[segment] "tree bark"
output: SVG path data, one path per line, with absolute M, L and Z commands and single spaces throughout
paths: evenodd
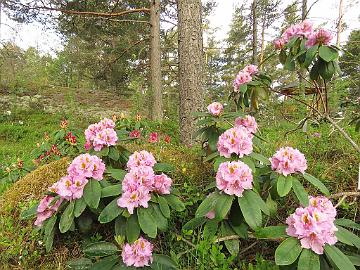
M 257 54 L 257 45 L 258 41 L 257 32 L 257 0 L 253 0 L 251 11 L 252 13 L 252 64 L 256 65 L 258 63 Z
M 264 55 L 265 49 L 265 21 L 262 25 L 261 32 L 261 48 L 259 60 L 259 70 L 262 70 L 263 64 Z
M 194 135 L 196 128 L 193 113 L 202 109 L 203 101 L 203 72 L 204 68 L 203 49 L 202 22 L 202 9 L 201 0 L 177 0 L 178 10 L 178 33 L 179 37 L 178 41 L 179 45 L 179 91 L 180 105 L 179 109 L 180 123 L 180 138 L 181 142 L 189 145 L 194 142 Z
M 151 93 L 152 97 L 151 108 L 151 116 L 152 120 L 161 121 L 163 117 L 162 87 L 161 62 L 160 34 L 160 0 L 151 0 L 150 14 L 151 32 L 150 57 L 151 81 Z

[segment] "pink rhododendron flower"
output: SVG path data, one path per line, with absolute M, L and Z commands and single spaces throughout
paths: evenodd
M 336 214 L 336 210 L 328 199 L 324 197 L 309 197 L 309 206 L 305 208 L 301 207 L 297 208 L 294 214 L 289 216 L 286 221 L 288 227 L 286 231 L 288 235 L 299 239 L 303 248 L 310 249 L 319 255 L 323 253 L 323 249 L 326 244 L 333 245 L 338 241 L 334 233 L 338 230 L 334 224 Z
M 320 28 L 317 31 L 310 35 L 308 40 L 306 43 L 306 47 L 311 47 L 317 44 L 324 45 L 329 45 L 333 37 L 330 31 Z
M 246 128 L 250 133 L 256 133 L 257 129 L 257 123 L 254 117 L 249 115 L 248 115 L 243 118 L 239 117 L 235 119 L 235 127 L 238 127 L 242 126 Z
M 84 145 L 84 149 L 87 151 L 90 150 L 91 146 L 91 142 L 90 141 L 86 141 Z
M 154 179 L 153 190 L 155 192 L 159 194 L 170 194 L 170 190 L 172 183 L 172 179 L 167 176 L 167 175 L 162 173 L 161 175 L 155 175 Z
M 312 35 L 313 31 L 313 23 L 308 20 L 304 20 L 303 22 L 299 24 L 299 30 L 298 35 L 301 35 L 307 38 L 308 38 Z
M 44 221 L 49 218 L 57 211 L 63 200 L 62 198 L 58 199 L 55 203 L 52 204 L 54 197 L 49 195 L 47 195 L 41 200 L 37 209 L 37 218 L 35 222 L 34 221 L 34 225 L 39 226 L 41 226 Z
M 234 153 L 240 157 L 243 157 L 244 155 L 248 155 L 252 152 L 253 148 L 252 140 L 251 135 L 247 129 L 242 126 L 238 126 L 240 127 L 235 127 L 230 129 L 226 131 L 220 136 L 217 144 L 217 148 L 221 156 L 225 157 L 230 158 L 232 153 Z
M 218 116 L 222 114 L 223 110 L 223 105 L 221 103 L 217 102 L 214 102 L 209 105 L 208 106 L 207 108 L 209 113 L 213 115 L 214 116 Z
M 225 162 L 221 163 L 218 169 L 216 176 L 216 184 L 218 189 L 229 195 L 234 195 L 238 197 L 242 197 L 244 190 L 248 189 L 252 189 L 252 183 L 253 179 L 252 172 L 248 165 L 240 161 L 233 161 L 231 162 Z
M 118 139 L 117 135 L 114 129 L 115 127 L 115 122 L 110 119 L 105 118 L 98 123 L 94 124 L 91 124 L 85 131 L 85 135 L 86 141 L 85 148 L 87 149 L 92 144 L 93 147 L 95 151 L 100 151 L 103 147 L 108 146 L 116 145 L 116 143 Z
M 149 137 L 149 141 L 150 143 L 154 143 L 159 142 L 159 137 L 157 132 L 153 132 L 151 133 L 150 133 Z
M 144 150 L 140 151 L 141 152 L 136 151 L 130 156 L 128 161 L 127 164 L 127 168 L 130 169 L 140 166 L 148 166 L 153 167 L 156 163 L 156 161 L 154 157 L 151 153 Z
M 279 50 L 280 50 L 285 46 L 286 42 L 283 38 L 279 38 L 281 39 L 278 39 L 273 42 L 276 49 Z
M 250 73 L 244 71 L 240 71 L 237 75 L 233 83 L 234 88 L 234 92 L 239 92 L 240 85 L 246 84 L 252 80 Z
M 122 254 L 123 263 L 124 262 L 126 266 L 130 266 L 139 267 L 149 266 L 153 261 L 152 253 L 153 249 L 153 245 L 148 241 L 141 237 L 140 238 L 133 243 L 134 244 L 130 244 L 126 243 L 123 247 Z
M 141 132 L 139 130 L 135 129 L 136 130 L 131 131 L 129 135 L 131 139 L 132 138 L 140 138 L 141 136 Z
M 250 75 L 254 75 L 254 74 L 258 73 L 258 67 L 255 65 L 250 64 L 252 65 L 247 65 L 243 70 L 243 72 L 246 72 L 250 74 Z
M 141 206 L 145 208 L 148 208 L 148 203 L 151 198 L 151 196 L 148 188 L 141 186 L 139 187 L 133 191 L 125 191 L 122 195 L 117 201 L 118 206 L 123 208 L 127 208 L 128 212 L 133 215 L 134 209 L 135 208 L 137 208 Z
M 63 177 L 49 189 L 52 191 L 56 191 L 57 194 L 64 199 L 69 200 L 73 200 L 81 198 L 83 195 L 83 190 L 88 181 L 84 176 L 78 176 L 68 175 L 64 177 Z
M 94 155 L 93 156 L 88 154 L 82 154 L 75 158 L 72 162 L 68 168 L 68 172 L 70 175 L 77 176 L 81 176 L 87 178 L 92 178 L 96 180 L 102 180 L 103 178 L 103 174 L 105 170 L 105 165 L 100 158 Z
M 213 210 L 210 211 L 204 216 L 209 219 L 214 219 L 215 217 L 215 211 Z
M 133 167 L 125 176 L 122 183 L 122 189 L 124 192 L 133 191 L 141 187 L 141 188 L 145 188 L 150 191 L 152 191 L 153 187 L 155 174 L 152 168 L 148 166 L 140 166 L 136 167 Z
M 282 174 L 286 176 L 290 174 L 298 172 L 303 174 L 307 168 L 307 162 L 304 155 L 298 150 L 291 147 L 283 147 L 285 148 L 281 148 L 272 156 L 274 157 L 270 158 L 271 164 L 272 169 L 276 171 L 277 173 Z

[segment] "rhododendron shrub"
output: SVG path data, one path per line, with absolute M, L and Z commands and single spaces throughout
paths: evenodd
M 309 70 L 310 80 L 318 80 L 322 79 L 326 81 L 330 81 L 334 74 L 341 72 L 338 65 L 339 49 L 331 44 L 333 37 L 330 31 L 322 28 L 316 29 L 310 21 L 306 20 L 298 24 L 292 25 L 285 30 L 280 38 L 274 41 L 274 45 L 277 50 L 280 50 L 279 59 L 284 68 L 290 71 L 295 71 L 297 64 L 302 71 Z

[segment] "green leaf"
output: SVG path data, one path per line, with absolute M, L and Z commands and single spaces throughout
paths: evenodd
M 195 217 L 203 217 L 209 212 L 215 208 L 218 198 L 220 197 L 218 192 L 214 192 L 212 193 L 204 199 L 204 200 L 199 206 L 197 210 L 196 209 Z
M 184 204 L 177 196 L 170 194 L 171 195 L 166 195 L 164 196 L 171 208 L 175 209 L 175 210 L 180 212 L 185 210 L 185 206 Z
M 356 266 L 360 266 L 360 255 L 347 255 L 347 256 L 352 263 L 352 264 Z
M 228 159 L 224 157 L 217 157 L 216 159 L 215 157 L 214 164 L 214 170 L 216 173 L 221 163 L 228 161 Z M 219 153 L 217 152 L 216 152 L 217 154 Z
M 117 151 L 116 147 L 111 147 L 110 146 L 109 151 L 108 157 L 113 160 L 116 161 L 118 161 L 120 156 L 120 154 L 118 150 Z
M 153 168 L 155 172 L 162 172 L 167 173 L 174 172 L 176 170 L 175 166 L 172 165 L 167 163 L 156 163 Z
M 255 165 L 252 159 L 248 156 L 243 156 L 245 157 L 241 158 L 241 161 L 245 163 L 247 165 L 248 165 L 251 170 L 253 174 L 255 173 L 256 169 Z
M 283 241 L 278 247 L 275 252 L 275 261 L 277 265 L 289 265 L 295 262 L 302 250 L 302 249 L 298 240 L 290 237 Z
M 158 201 L 160 208 L 160 209 L 162 213 L 166 218 L 170 218 L 170 209 L 166 199 L 161 196 L 158 197 Z
M 106 173 L 109 173 L 111 177 L 115 179 L 120 181 L 123 180 L 123 179 L 127 173 L 127 172 L 121 169 L 107 168 Z
M 112 270 L 114 265 L 118 262 L 119 258 L 117 255 L 111 255 L 113 256 L 109 256 L 102 259 L 93 264 L 90 270 Z
M 314 186 L 320 190 L 323 193 L 328 196 L 330 195 L 330 193 L 329 191 L 323 183 L 318 179 L 311 175 L 307 173 L 305 173 L 304 172 L 303 177 Z
M 337 247 L 326 244 L 324 249 L 325 251 L 325 255 L 339 268 L 337 269 L 352 270 L 356 270 L 354 266 L 346 255 L 340 251 Z
M 125 217 L 121 216 L 120 216 L 116 218 L 115 223 L 115 235 L 120 235 L 124 237 L 126 236 L 126 227 L 127 221 Z
M 287 58 L 286 52 L 285 50 L 281 50 L 279 54 L 279 60 L 282 65 L 284 65 Z
M 321 61 L 316 61 L 312 67 L 310 71 L 310 76 L 311 80 L 317 80 L 319 77 L 319 68 L 320 64 L 318 63 Z
M 230 210 L 232 205 L 232 202 L 234 197 L 224 194 L 220 194 L 216 202 L 215 209 L 215 216 L 217 220 L 223 220 Z
M 55 232 L 55 224 L 57 220 L 57 216 L 55 215 L 51 217 L 46 224 L 45 229 L 45 247 L 47 254 L 52 249 Z
M 319 255 L 313 252 L 312 250 L 308 249 L 303 249 L 299 258 L 298 265 L 298 270 L 320 270 L 320 264 Z
M 205 239 L 211 239 L 216 235 L 218 227 L 218 221 L 214 219 L 210 220 L 207 220 L 207 221 L 204 226 L 203 233 L 204 240 Z
M 265 165 L 269 165 L 271 164 L 269 160 L 269 159 L 262 155 L 254 152 L 249 155 L 249 156 L 259 161 Z
M 287 195 L 290 191 L 292 187 L 292 181 L 290 177 L 286 177 L 282 175 L 279 175 L 277 179 L 277 191 L 280 197 L 283 197 Z
M 168 222 L 167 220 L 162 213 L 159 206 L 156 204 L 150 204 L 150 208 L 152 211 L 152 216 L 153 216 L 156 223 L 156 225 L 159 229 L 159 230 L 163 232 L 167 230 L 168 226 Z
M 138 239 L 140 234 L 140 227 L 138 221 L 137 215 L 133 214 L 128 219 L 126 225 L 126 234 L 127 240 L 130 244 L 131 243 Z
M 335 73 L 335 67 L 334 62 L 328 62 L 320 61 L 319 59 L 319 73 L 323 79 L 327 81 L 331 80 L 331 79 Z
M 337 219 L 335 220 L 335 224 L 338 225 L 349 228 L 357 230 L 360 230 L 360 224 L 358 224 L 355 222 L 351 220 L 343 218 L 339 219 Z
M 82 214 L 86 207 L 86 203 L 83 197 L 82 197 L 79 199 L 75 200 L 74 212 L 74 216 L 77 217 L 78 217 Z
M 293 71 L 295 70 L 295 61 L 293 59 L 293 55 L 290 53 L 287 57 L 285 62 L 284 67 L 286 70 Z
M 83 250 L 84 254 L 90 257 L 104 257 L 108 256 L 113 255 L 119 252 L 117 246 L 112 243 L 104 241 L 100 241 L 102 242 L 98 242 L 92 243 L 86 246 Z
M 67 262 L 66 265 L 69 269 L 81 270 L 85 270 L 90 269 L 90 268 L 93 264 L 91 260 L 88 258 L 84 258 L 84 257 L 82 258 L 74 259 Z
M 98 218 L 98 221 L 103 224 L 103 223 L 107 223 L 110 222 L 120 215 L 124 210 L 124 209 L 119 207 L 117 203 L 118 198 L 117 198 L 112 201 L 103 209 Z
M 156 221 L 152 214 L 150 209 L 140 208 L 137 209 L 138 220 L 140 227 L 145 234 L 152 238 L 155 238 L 157 234 L 157 226 Z
M 55 215 L 54 214 L 51 218 L 46 221 L 46 225 L 44 227 L 44 234 L 47 235 L 51 234 L 51 233 L 54 228 L 55 224 L 57 220 L 57 216 Z
M 207 162 L 210 161 L 219 156 L 219 152 L 217 151 L 215 152 L 214 152 L 207 156 L 203 161 L 203 162 Z
M 266 214 L 266 215 L 270 215 L 270 212 L 268 207 L 259 194 L 254 191 L 250 190 L 248 191 L 248 195 L 250 199 L 254 204 L 258 205 L 262 212 Z
M 240 241 L 237 239 L 233 239 L 235 240 L 228 240 L 224 241 L 224 243 L 227 249 L 230 253 L 231 255 L 236 256 L 238 255 L 239 251 L 239 247 Z M 232 235 L 234 235 L 234 232 L 229 225 L 225 222 L 224 221 L 221 225 L 220 229 L 221 233 L 221 236 L 224 237 Z
M 239 91 L 239 92 L 244 94 L 247 90 L 247 84 L 242 84 L 241 86 L 240 84 Z
M 255 230 L 256 228 L 261 227 L 262 223 L 262 219 L 261 210 L 259 206 L 253 202 L 251 195 L 249 197 L 249 191 L 245 191 L 243 194 L 243 197 L 239 197 L 238 200 L 239 205 L 245 220 L 250 227 Z
M 76 221 L 79 231 L 83 234 L 89 234 L 93 228 L 92 229 L 93 222 L 94 222 L 91 214 L 89 213 L 87 213 L 80 216 L 80 217 L 76 219 Z
M 95 151 L 95 155 L 97 155 L 99 157 L 103 157 L 108 156 L 109 152 L 109 147 L 104 147 L 103 149 L 99 151 Z
M 287 226 L 286 225 L 283 225 L 279 226 L 270 226 L 262 228 L 258 228 L 255 232 L 255 236 L 258 238 L 263 239 L 271 239 L 284 238 L 288 237 L 286 230 Z
M 305 68 L 309 67 L 313 60 L 317 52 L 319 45 L 317 45 L 319 44 L 315 45 L 311 47 L 307 50 L 305 58 L 305 63 L 304 61 L 303 65 Z
M 36 216 L 37 214 L 37 209 L 39 205 L 39 203 L 38 203 L 33 206 L 21 212 L 20 217 L 21 220 L 24 220 L 32 218 Z
M 344 228 L 337 226 L 338 230 L 335 234 L 339 241 L 343 243 L 352 246 L 356 246 L 359 250 L 360 248 L 360 239 L 358 236 Z
M 309 202 L 308 196 L 309 196 L 307 192 L 306 191 L 303 186 L 297 178 L 293 177 L 291 177 L 292 182 L 292 186 L 293 190 L 301 205 L 305 206 L 304 207 L 308 206 Z
M 338 57 L 338 51 L 333 48 L 326 46 L 322 45 L 324 46 L 320 46 L 319 51 L 319 56 L 326 62 L 330 62 L 336 60 Z
M 165 255 L 155 254 L 153 256 L 153 262 L 150 266 L 151 269 L 158 270 L 165 270 L 178 269 L 178 267 L 176 263 L 169 257 Z
M 92 208 L 96 209 L 98 206 L 100 201 L 101 195 L 101 187 L 98 181 L 93 179 L 90 179 L 88 183 L 86 184 L 84 188 L 84 192 L 83 196 L 85 201 L 90 208 Z
M 72 225 L 74 218 L 74 208 L 75 202 L 73 201 L 71 201 L 66 208 L 61 216 L 59 224 L 59 228 L 61 233 L 64 233 L 68 231 Z
M 243 222 L 239 224 L 234 224 L 231 220 L 229 224 L 235 233 L 241 237 L 239 238 L 247 239 L 248 237 L 248 225 L 244 222 Z
M 101 190 L 101 198 L 108 197 L 116 196 L 122 193 L 122 185 L 120 184 L 116 184 L 118 185 L 111 185 L 106 187 Z
M 207 220 L 206 218 L 202 217 L 197 217 L 199 218 L 194 218 L 190 220 L 184 225 L 182 229 L 185 230 L 193 230 L 198 227 L 204 224 Z

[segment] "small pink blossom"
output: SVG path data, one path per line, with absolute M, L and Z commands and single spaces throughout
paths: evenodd
M 249 132 L 253 134 L 256 133 L 257 129 L 258 128 L 257 123 L 254 117 L 249 115 L 248 115 L 243 118 L 239 117 L 235 119 L 235 127 L 239 127 L 242 126 L 246 128 Z
M 214 102 L 209 105 L 208 106 L 207 108 L 209 113 L 214 116 L 218 116 L 222 114 L 223 110 L 223 105 L 220 103 L 218 102 Z
M 169 135 L 165 135 L 164 138 L 164 142 L 168 144 L 171 142 L 171 137 Z
M 215 211 L 213 210 L 210 211 L 204 216 L 209 219 L 214 219 L 215 217 Z
M 122 190 L 125 192 L 137 190 L 139 188 L 144 188 L 148 190 L 148 191 L 152 191 L 154 183 L 155 174 L 152 168 L 148 166 L 139 166 L 131 169 L 125 176 L 122 183 Z
M 123 246 L 122 255 L 123 262 L 124 262 L 126 266 L 142 267 L 149 266 L 153 261 L 152 253 L 153 249 L 153 245 L 148 241 L 141 237 L 132 244 L 127 243 Z
M 280 38 L 278 39 L 273 42 L 276 49 L 279 50 L 280 50 L 285 46 L 286 42 L 283 38 Z
M 299 239 L 303 248 L 310 249 L 319 255 L 323 254 L 323 249 L 325 244 L 334 245 L 337 241 L 335 234 L 337 230 L 336 226 L 333 224 L 336 216 L 336 210 L 328 199 L 324 197 L 309 197 L 309 206 L 305 208 L 301 207 L 296 209 L 295 213 L 289 216 L 286 221 L 288 227 L 286 231 L 288 235 Z
M 248 155 L 252 152 L 253 148 L 252 140 L 251 135 L 247 129 L 242 126 L 238 126 L 240 127 L 235 127 L 230 129 L 226 131 L 220 136 L 217 144 L 217 148 L 221 156 L 225 157 L 230 158 L 232 153 L 234 153 L 240 157 L 243 157 L 244 155 Z
M 149 142 L 151 143 L 155 143 L 159 142 L 159 137 L 157 132 L 152 132 L 151 134 L 150 132 L 149 138 Z
M 216 184 L 218 189 L 229 195 L 234 195 L 238 197 L 242 197 L 244 190 L 248 189 L 252 189 L 252 183 L 253 179 L 252 172 L 248 165 L 240 161 L 233 161 L 231 162 L 225 162 L 221 163 L 218 169 L 216 176 Z
M 54 185 L 52 187 L 60 197 L 66 200 L 75 200 L 81 198 L 83 195 L 83 190 L 88 181 L 85 177 L 81 176 L 78 176 L 68 175 L 64 177 L 63 177 Z
M 49 195 L 47 195 L 41 200 L 37 209 L 37 218 L 34 224 L 36 226 L 41 226 L 45 220 L 49 218 L 56 212 L 63 201 L 63 199 L 62 198 L 58 199 L 55 203 L 53 203 L 54 197 Z
M 281 148 L 272 156 L 274 157 L 270 158 L 271 164 L 272 169 L 276 171 L 277 173 L 282 174 L 285 176 L 298 172 L 303 174 L 307 168 L 307 162 L 304 155 L 298 150 L 291 147 L 283 147 L 285 148 Z
M 250 64 L 252 65 L 247 65 L 243 70 L 243 72 L 246 72 L 250 74 L 250 75 L 254 75 L 254 74 L 258 73 L 258 67 L 255 65 Z
M 170 191 L 172 183 L 172 179 L 165 174 L 162 173 L 161 175 L 155 175 L 154 179 L 153 190 L 155 192 L 159 194 L 170 194 Z
M 156 161 L 154 157 L 150 152 L 143 150 L 141 151 L 136 151 L 130 156 L 128 161 L 127 163 L 127 167 L 129 170 L 135 167 L 142 166 L 146 166 L 153 167 L 156 163 Z
M 127 208 L 129 214 L 133 214 L 134 212 L 134 208 L 137 208 L 141 206 L 145 208 L 148 208 L 148 202 L 150 201 L 151 197 L 151 196 L 148 189 L 144 187 L 140 186 L 136 190 L 132 191 L 125 191 L 122 195 L 117 201 L 118 206 L 123 208 Z
M 322 45 L 329 45 L 332 40 L 333 37 L 330 31 L 320 28 L 315 32 L 310 35 L 307 42 L 306 43 L 306 47 L 311 47 L 317 44 Z
M 103 147 L 116 145 L 116 143 L 118 139 L 116 131 L 114 130 L 115 126 L 115 122 L 110 119 L 105 118 L 98 123 L 94 124 L 91 124 L 85 131 L 85 138 L 86 140 L 85 149 L 89 149 L 91 145 L 92 145 L 95 151 L 100 151 Z
M 132 138 L 140 138 L 141 136 L 141 132 L 139 130 L 135 129 L 134 130 L 130 132 L 129 137 Z

